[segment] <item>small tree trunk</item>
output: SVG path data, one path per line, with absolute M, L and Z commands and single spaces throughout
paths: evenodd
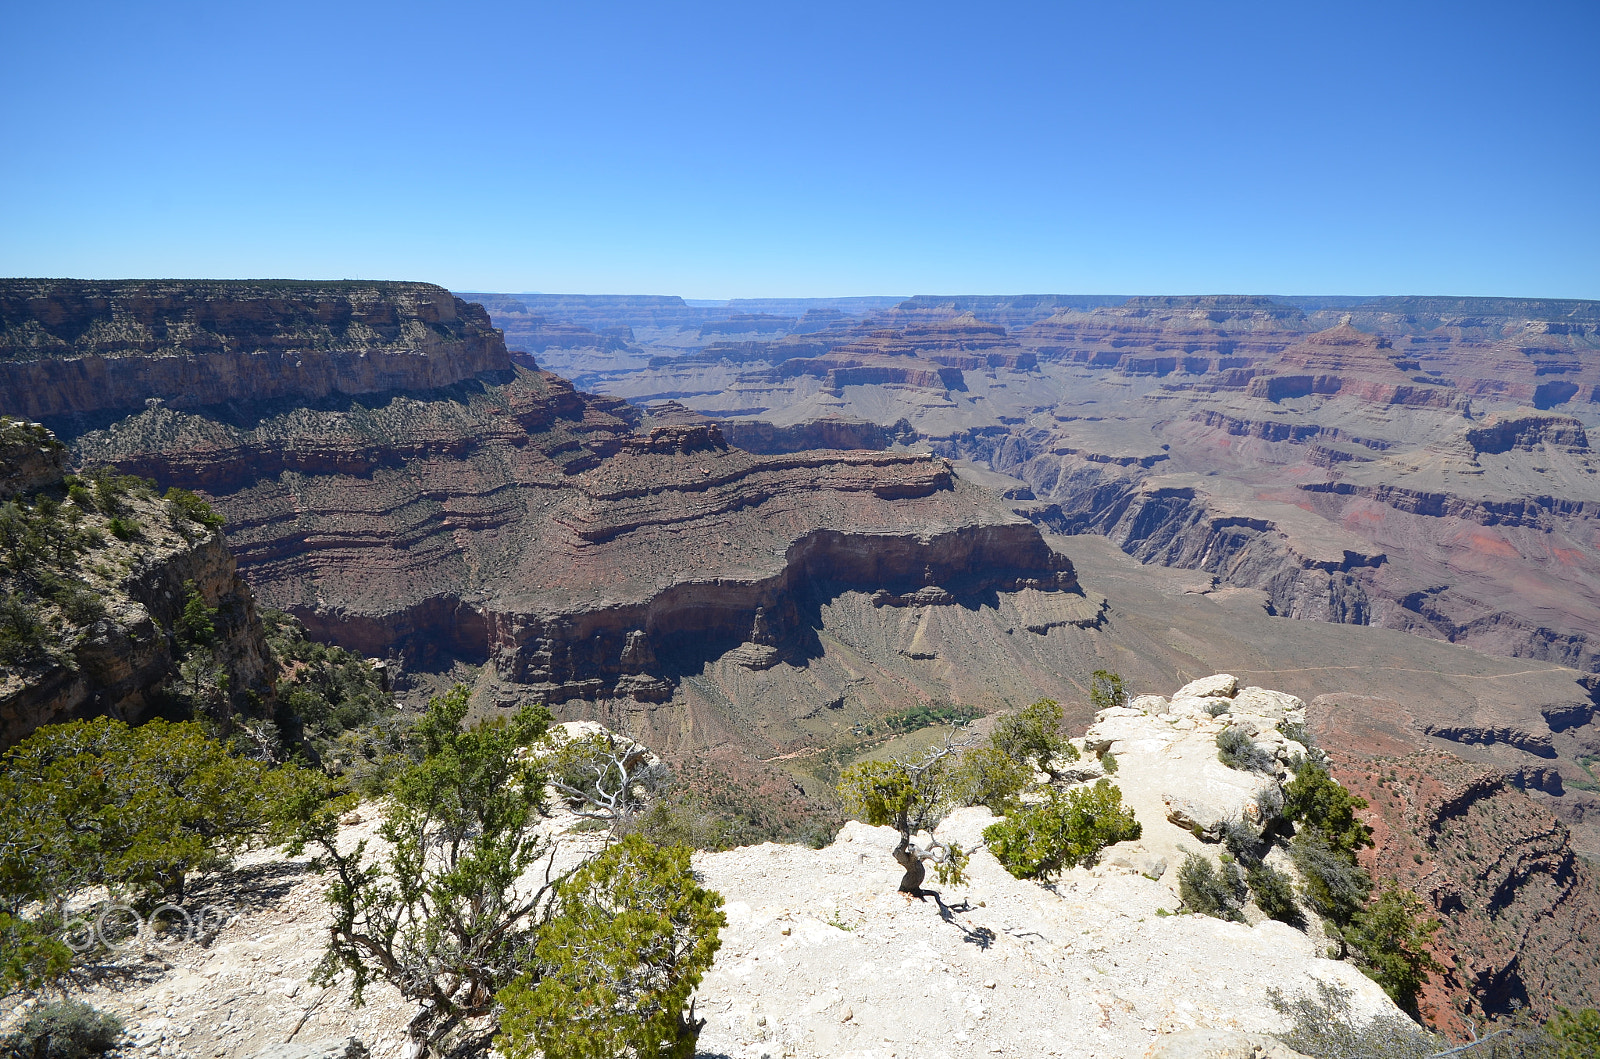
M 893 852 L 894 859 L 905 869 L 905 873 L 898 887 L 899 892 L 922 896 L 921 884 L 925 878 L 926 871 L 923 862 L 911 848 L 909 835 L 902 832 L 901 840 Z

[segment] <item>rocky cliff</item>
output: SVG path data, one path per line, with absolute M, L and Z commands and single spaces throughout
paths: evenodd
M 742 432 L 765 455 L 730 446 L 714 423 L 651 423 L 643 432 L 631 406 L 581 393 L 559 377 L 512 363 L 481 309 L 422 284 L 122 283 L 12 282 L 7 288 L 4 402 L 38 411 L 70 434 L 77 457 L 206 493 L 226 518 L 240 567 L 264 598 L 299 615 L 313 632 L 372 654 L 398 653 L 418 664 L 482 661 L 519 696 L 661 702 L 683 678 L 731 652 L 754 672 L 815 651 L 815 610 L 842 592 L 867 592 L 879 606 L 950 604 L 1027 591 L 1070 597 L 1064 615 L 1033 619 L 1042 628 L 1082 611 L 1070 563 L 1046 546 L 1037 529 L 931 456 L 882 452 L 888 437 L 851 426 Z M 926 328 L 916 341 L 977 363 L 1019 356 L 999 330 L 968 319 Z M 837 445 L 864 440 L 851 451 L 801 447 L 808 435 Z
M 1527 778 L 1516 770 L 1469 764 L 1432 750 L 1394 756 L 1339 753 L 1335 770 L 1341 782 L 1367 799 L 1378 845 L 1366 857 L 1374 873 L 1395 878 L 1425 897 L 1444 925 L 1435 950 L 1448 973 L 1430 984 L 1425 1004 L 1431 1017 L 1447 1028 L 1465 1030 L 1460 1013 L 1481 1017 L 1529 1006 L 1546 1018 L 1559 1006 L 1589 1006 L 1600 993 L 1600 969 L 1591 958 L 1600 930 L 1600 869 L 1575 853 L 1569 830 L 1540 803 L 1526 796 Z M 1329 702 L 1324 717 L 1340 708 Z
M 765 667 L 807 649 L 808 610 L 842 589 L 881 591 L 890 599 L 925 591 L 953 599 L 1021 589 L 1074 592 L 1071 564 L 1047 547 L 1035 528 L 956 477 L 941 459 L 903 453 L 812 451 L 765 457 L 728 446 L 714 424 L 664 425 L 636 434 L 631 408 L 581 394 L 557 377 L 518 368 L 510 383 L 480 383 L 422 397 L 396 395 L 343 411 L 299 409 L 259 418 L 247 426 L 159 405 L 76 440 L 81 454 L 208 493 L 227 518 L 243 569 L 265 598 L 298 614 L 313 630 L 368 653 L 447 654 L 492 662 L 500 676 L 549 701 L 597 697 L 666 698 L 678 677 L 741 645 L 751 666 Z
M 207 686 L 199 704 L 225 722 L 238 713 L 270 717 L 274 702 L 272 673 L 252 594 L 240 578 L 222 533 L 154 494 L 142 482 L 102 478 L 93 485 L 75 483 L 70 495 L 63 479 L 65 449 L 40 428 L 0 417 L 0 480 L 11 486 L 12 498 L 0 511 L 5 562 L 0 575 L 5 601 L 0 620 L 0 748 L 8 747 L 41 725 L 105 713 L 134 723 L 180 705 L 171 685 L 186 653 L 195 659 L 183 681 Z M 194 597 L 212 612 L 204 646 L 183 642 L 179 618 Z M 46 476 L 34 469 L 42 463 L 54 471 Z
M 153 396 L 187 408 L 288 397 L 302 400 L 451 385 L 484 372 L 510 369 L 503 340 L 481 307 L 467 304 L 440 287 L 420 283 L 255 281 L 126 281 L 0 280 L 0 407 L 31 418 L 78 416 L 137 408 Z

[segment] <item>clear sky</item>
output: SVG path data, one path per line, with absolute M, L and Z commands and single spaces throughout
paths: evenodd
M 668 293 L 700 298 L 935 293 L 1436 293 L 1600 298 L 1600 2 L 1175 2 L 900 4 L 436 3 L 0 0 L 0 275 L 369 278 L 421 279 L 473 290 Z

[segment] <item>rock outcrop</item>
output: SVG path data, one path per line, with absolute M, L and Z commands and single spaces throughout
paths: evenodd
M 1012 877 L 983 845 L 981 834 L 995 817 L 980 807 L 955 811 L 937 832 L 972 849 L 967 881 L 913 902 L 895 891 L 894 831 L 849 821 L 822 848 L 768 843 L 694 855 L 697 880 L 723 897 L 726 920 L 715 961 L 695 992 L 695 1013 L 706 1020 L 697 1050 L 731 1059 L 822 1059 L 850 1055 L 1095 1055 L 1110 1059 L 1300 1059 L 1270 1036 L 1288 1029 L 1271 995 L 1315 995 L 1322 986 L 1347 991 L 1354 1020 L 1402 1017 L 1381 990 L 1350 964 L 1322 958 L 1310 937 L 1278 922 L 1232 923 L 1197 915 L 1175 915 L 1174 884 L 1120 865 L 1134 850 L 1112 846 L 1098 868 L 1073 868 L 1051 887 Z M 310 980 L 321 953 L 305 939 L 326 934 L 325 877 L 299 858 L 264 851 L 247 854 L 213 889 L 219 928 L 206 945 L 165 942 L 161 959 L 127 982 L 92 984 L 86 999 L 125 1018 L 135 1047 L 181 1058 L 216 1053 L 302 1058 L 357 1053 L 353 1040 L 376 1056 L 396 1053 L 415 1009 L 384 981 L 368 983 L 363 1008 L 352 1005 L 344 981 L 327 987 Z M 547 826 L 559 843 L 558 866 L 595 847 L 594 837 L 573 830 L 574 818 L 559 808 Z M 365 806 L 344 837 L 375 842 L 378 812 Z M 1129 746 L 1121 761 L 1136 771 L 1144 750 Z
M 7 597 L 7 639 L 25 636 L 30 622 L 42 621 L 43 649 L 0 664 L 0 748 L 10 746 L 40 726 L 88 716 L 109 715 L 131 722 L 143 721 L 165 705 L 162 685 L 177 673 L 180 649 L 175 628 L 192 590 L 214 613 L 215 660 L 231 686 L 219 706 L 227 717 L 235 710 L 269 717 L 275 702 L 273 675 L 252 593 L 240 578 L 222 533 L 196 522 L 164 500 L 135 487 L 120 498 L 117 527 L 102 511 L 65 499 L 58 444 L 37 426 L 21 428 L 0 416 L 0 433 L 28 433 L 28 444 L 0 446 L 0 481 L 27 477 L 31 483 L 15 497 L 39 518 L 40 502 L 57 503 L 92 542 L 56 574 L 97 599 L 94 608 L 64 607 L 52 618 L 56 605 L 23 586 L 20 578 L 39 578 L 45 571 L 12 567 L 0 575 L 0 587 Z M 54 474 L 19 474 L 11 458 L 21 449 L 24 467 L 42 449 Z
M 509 371 L 510 364 L 503 340 L 481 307 L 468 305 L 442 288 L 421 283 L 250 281 L 217 282 L 147 281 L 4 280 L 0 282 L 0 409 L 38 419 L 135 409 L 154 396 L 183 409 L 288 397 L 300 400 L 447 386 L 488 371 Z
M 1364 818 L 1374 826 L 1377 846 L 1365 856 L 1374 873 L 1393 877 L 1425 897 L 1444 926 L 1435 949 L 1448 974 L 1431 982 L 1424 995 L 1423 1011 L 1447 1029 L 1465 1031 L 1459 1013 L 1483 1017 L 1529 1006 L 1545 1018 L 1558 1006 L 1591 1007 L 1600 993 L 1600 973 L 1591 956 L 1600 935 L 1600 873 L 1593 862 L 1575 854 L 1568 829 L 1549 812 L 1550 799 L 1523 793 L 1532 788 L 1522 770 L 1467 763 L 1436 751 L 1368 755 L 1341 750 L 1334 753 L 1335 776 L 1370 803 Z M 1337 724 L 1339 703 L 1314 703 L 1312 715 Z
M 48 486 L 59 484 L 66 472 L 69 461 L 68 448 L 42 425 L 0 416 L 0 500 L 37 491 Z
M 1381 625 L 1503 653 L 1592 669 L 1600 665 L 1600 564 L 1589 561 L 1600 507 L 1600 474 L 1586 431 L 1600 386 L 1596 303 L 1492 299 L 1283 299 L 1225 296 L 1106 299 L 1031 296 L 1012 298 L 916 298 L 861 324 L 689 356 L 664 355 L 591 384 L 641 401 L 670 397 L 732 423 L 762 421 L 793 430 L 836 417 L 856 417 L 887 427 L 903 418 L 922 443 L 945 456 L 973 460 L 1014 478 L 1056 531 L 1105 533 L 1141 560 L 1204 570 L 1230 585 L 1267 591 L 1277 613 L 1315 620 Z

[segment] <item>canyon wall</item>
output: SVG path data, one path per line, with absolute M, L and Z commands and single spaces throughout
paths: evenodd
M 481 306 L 467 304 L 440 287 L 419 283 L 250 281 L 239 282 L 0 280 L 0 405 L 13 414 L 39 419 L 139 408 L 152 396 L 186 408 L 287 398 L 302 400 L 446 386 L 483 373 L 511 368 L 504 342 Z
M 252 593 L 241 579 L 222 533 L 200 524 L 140 486 L 134 486 L 118 501 L 119 519 L 135 528 L 116 535 L 103 511 L 65 499 L 63 447 L 36 425 L 23 440 L 16 422 L 0 416 L 0 481 L 14 487 L 11 495 L 38 515 L 41 503 L 56 504 L 76 520 L 71 524 L 94 535 L 92 544 L 53 574 L 96 597 L 97 605 L 86 615 L 59 610 L 34 584 L 47 573 L 32 561 L 27 569 L 7 568 L 0 576 L 8 604 L 5 620 L 9 636 L 25 635 L 15 608 L 24 608 L 33 622 L 42 622 L 45 650 L 22 656 L 11 647 L 0 669 L 0 748 L 9 747 L 41 725 L 106 714 L 134 723 L 150 718 L 169 704 L 165 684 L 176 676 L 183 651 L 176 630 L 191 592 L 214 611 L 214 662 L 228 682 L 216 705 L 224 721 L 236 711 L 270 718 L 275 704 L 272 668 Z M 53 473 L 40 475 L 34 467 L 39 461 L 53 466 Z M 28 450 L 47 455 L 44 461 L 28 460 Z

